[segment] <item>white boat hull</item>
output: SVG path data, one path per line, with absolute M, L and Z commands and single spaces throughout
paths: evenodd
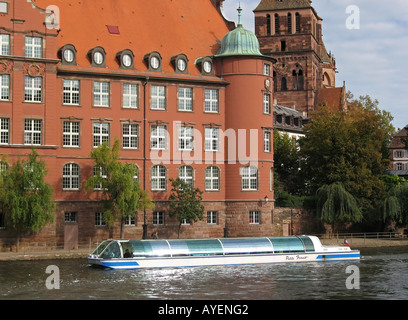
M 106 259 L 95 258 L 89 257 L 88 261 L 91 265 L 104 267 L 114 269 L 132 269 L 155 268 L 193 267 L 206 266 L 235 265 L 263 264 L 282 263 L 309 262 L 339 261 L 348 260 L 360 260 L 360 252 L 357 250 L 351 250 L 349 251 L 323 252 L 301 253 L 285 253 L 263 254 L 231 255 L 201 256 L 175 257 L 132 258 Z

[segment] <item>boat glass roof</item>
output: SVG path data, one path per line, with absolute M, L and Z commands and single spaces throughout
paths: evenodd
M 306 236 L 299 236 L 295 237 L 246 238 L 199 239 L 187 240 L 131 240 L 127 242 L 133 247 L 133 257 L 168 256 L 199 255 L 215 255 L 261 253 L 280 253 L 303 252 L 315 252 L 314 245 L 311 239 Z

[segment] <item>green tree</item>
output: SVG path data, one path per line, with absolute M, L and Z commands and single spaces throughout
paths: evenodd
M 303 191 L 303 182 L 299 173 L 300 167 L 300 155 L 296 141 L 292 139 L 289 135 L 283 132 L 282 135 L 278 130 L 274 130 L 274 166 L 275 180 L 279 180 L 284 190 L 293 195 L 300 195 Z
M 94 160 L 94 174 L 84 183 L 89 193 L 97 186 L 101 189 L 101 200 L 103 207 L 103 218 L 107 225 L 111 227 L 115 221 L 120 221 L 121 225 L 120 237 L 124 238 L 124 228 L 125 220 L 129 217 L 135 217 L 137 210 L 153 208 L 154 204 L 145 190 L 142 190 L 135 176 L 137 173 L 137 169 L 136 165 L 128 163 L 122 163 L 119 159 L 120 141 L 115 139 L 112 149 L 106 142 L 91 152 L 91 156 Z
M 362 219 L 362 214 L 355 198 L 348 192 L 347 192 L 342 183 L 337 182 L 330 185 L 324 185 L 319 188 L 316 193 L 317 213 L 319 219 L 322 222 L 328 223 L 332 225 L 332 229 L 334 232 L 336 224 L 351 222 L 360 222 Z
M 404 182 L 396 185 L 392 188 L 390 190 L 381 207 L 384 222 L 391 221 L 395 221 L 399 225 L 404 226 L 404 227 L 408 225 L 408 182 Z
M 359 103 L 350 104 L 348 111 L 330 111 L 323 108 L 313 114 L 312 122 L 304 127 L 305 138 L 300 141 L 300 148 L 303 160 L 302 165 L 302 171 L 306 178 L 310 194 L 314 194 L 319 188 L 325 185 L 329 186 L 335 183 L 341 183 L 345 190 L 355 198 L 358 206 L 366 219 L 377 218 L 374 213 L 385 195 L 386 189 L 385 185 L 381 178 L 389 163 L 389 158 L 383 147 L 389 143 L 393 128 L 389 123 L 392 118 L 367 102 L 368 98 Z
M 30 232 L 37 232 L 46 225 L 53 222 L 53 215 L 55 208 L 55 204 L 53 200 L 53 187 L 44 181 L 47 173 L 45 162 L 39 159 L 38 153 L 33 149 L 27 160 L 20 161 L 20 159 L 12 166 L 3 172 L 1 181 L 0 192 L 0 202 L 7 226 L 13 230 L 16 236 L 16 246 L 18 251 L 21 237 Z
M 199 220 L 203 220 L 204 216 L 204 207 L 201 202 L 203 192 L 197 188 L 194 188 L 192 185 L 185 182 L 178 178 L 176 180 L 170 179 L 172 187 L 171 194 L 169 198 L 171 211 L 169 213 L 170 217 L 176 216 L 179 222 L 178 233 L 178 239 L 180 236 L 180 231 L 183 221 L 196 222 Z

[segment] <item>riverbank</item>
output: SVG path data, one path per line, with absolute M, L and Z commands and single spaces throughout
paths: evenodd
M 85 259 L 89 254 L 89 249 L 79 249 L 77 250 L 52 250 L 41 252 L 0 252 L 0 261 L 19 261 L 42 260 L 65 259 Z M 408 246 L 408 240 L 380 239 L 347 238 L 352 249 L 356 249 L 378 247 L 393 247 Z M 330 245 L 339 246 L 343 245 L 344 239 L 331 238 L 333 239 L 321 239 L 322 245 Z
M 365 248 L 380 247 L 391 247 L 408 246 L 408 239 L 372 239 L 356 238 L 352 238 L 348 237 L 347 240 L 350 246 L 355 249 Z M 323 245 L 331 245 L 335 246 L 340 245 L 338 246 L 344 245 L 344 238 L 338 238 L 326 239 L 322 238 L 321 241 Z
M 65 259 L 73 259 L 86 258 L 89 254 L 89 249 L 80 249 L 76 250 L 56 250 L 41 252 L 0 252 L 0 261 L 19 261 L 42 260 Z

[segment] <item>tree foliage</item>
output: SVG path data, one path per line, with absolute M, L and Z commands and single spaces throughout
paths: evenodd
M 146 191 L 141 189 L 139 183 L 135 177 L 137 173 L 137 166 L 130 163 L 122 163 L 119 159 L 120 142 L 116 139 L 111 149 L 106 142 L 91 152 L 91 156 L 94 160 L 94 173 L 85 183 L 88 191 L 93 191 L 96 185 L 101 189 L 101 200 L 103 207 L 103 218 L 109 227 L 118 219 L 121 223 L 121 239 L 124 235 L 124 223 L 126 218 L 135 216 L 137 210 L 152 208 L 155 206 Z
M 20 237 L 29 232 L 37 232 L 46 225 L 53 222 L 53 215 L 55 208 L 55 204 L 53 200 L 53 189 L 50 184 L 46 183 L 45 178 L 47 171 L 45 162 L 39 159 L 38 153 L 33 149 L 27 160 L 20 161 L 20 159 L 12 166 L 0 174 L 2 175 L 0 190 L 0 202 L 7 226 L 15 231 L 17 239 L 17 248 Z
M 172 187 L 171 194 L 169 198 L 170 204 L 170 210 L 169 214 L 171 218 L 176 215 L 179 222 L 178 237 L 180 236 L 180 231 L 183 221 L 196 222 L 199 220 L 203 220 L 204 216 L 204 207 L 201 202 L 203 192 L 197 188 L 194 188 L 192 185 L 185 182 L 178 178 L 176 180 L 170 179 Z
M 389 163 L 389 158 L 384 146 L 388 146 L 394 129 L 390 123 L 392 117 L 388 114 L 380 111 L 377 106 L 377 102 L 373 103 L 368 97 L 360 97 L 360 103 L 350 103 L 348 111 L 330 111 L 326 109 L 321 109 L 313 114 L 313 121 L 305 127 L 305 138 L 301 140 L 301 153 L 304 160 L 302 164 L 302 171 L 312 194 L 322 186 L 340 183 L 348 193 L 356 199 L 358 206 L 365 215 L 372 213 L 384 197 L 386 190 L 385 185 L 381 178 Z
M 284 191 L 292 195 L 301 195 L 303 188 L 303 183 L 301 179 L 301 175 L 299 174 L 300 166 L 300 155 L 296 141 L 292 139 L 287 133 L 280 133 L 277 129 L 274 132 L 274 164 L 275 180 L 279 180 Z
M 408 182 L 404 182 L 396 185 L 392 188 L 390 190 L 381 207 L 382 211 L 382 215 L 384 222 L 391 220 L 402 226 L 408 226 Z
M 319 188 L 316 193 L 317 205 L 317 214 L 320 220 L 330 224 L 334 227 L 337 223 L 360 222 L 362 218 L 362 214 L 355 198 L 348 192 L 347 192 L 342 183 L 337 182 L 330 185 L 324 185 Z

